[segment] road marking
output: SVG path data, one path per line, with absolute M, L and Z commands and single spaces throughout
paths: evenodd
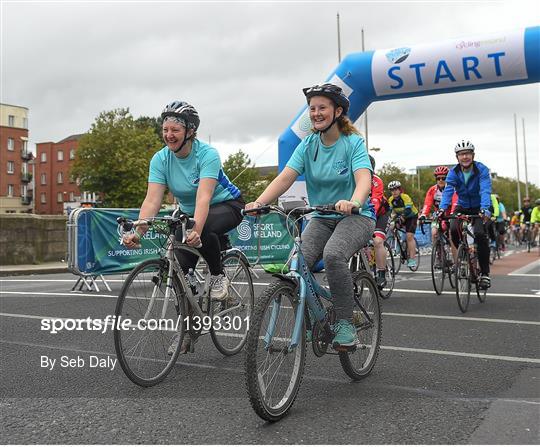
M 471 353 L 448 351 L 426 349 L 416 348 L 398 347 L 390 346 L 381 346 L 380 349 L 399 351 L 433 354 L 438 355 L 444 355 L 453 356 L 474 358 L 515 362 L 536 363 L 540 364 L 540 359 L 516 357 L 492 355 L 475 353 Z
M 508 297 L 531 298 L 537 298 L 540 296 L 533 294 L 522 294 L 500 293 L 493 293 L 488 291 L 487 296 L 488 298 L 493 297 Z M 427 294 L 435 294 L 434 290 L 426 290 L 404 289 L 393 289 L 394 292 L 410 293 Z M 455 297 L 455 292 L 447 291 L 441 292 L 446 295 L 454 295 Z
M 60 296 L 81 297 L 101 297 L 114 298 L 118 298 L 118 295 L 93 294 L 88 294 L 77 292 L 29 292 L 7 291 L 0 291 L 0 296 L 3 294 L 19 295 L 32 296 L 36 296 L 40 295 L 47 296 Z
M 540 259 L 538 259 L 520 268 L 515 270 L 508 274 L 508 276 L 516 276 L 520 275 L 525 274 L 531 270 L 532 270 L 537 267 L 540 267 Z M 534 276 L 540 276 L 540 275 L 531 275 Z
M 465 321 L 475 321 L 491 323 L 504 323 L 513 324 L 536 325 L 540 325 L 540 322 L 533 321 L 513 320 L 483 318 L 455 316 L 434 315 L 418 314 L 397 313 L 387 312 L 383 312 L 382 315 L 387 316 L 408 317 L 415 318 L 438 319 L 443 319 Z

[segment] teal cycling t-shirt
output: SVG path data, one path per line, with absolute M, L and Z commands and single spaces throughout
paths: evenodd
M 239 198 L 241 194 L 240 190 L 230 181 L 223 171 L 218 151 L 207 144 L 196 139 L 192 145 L 192 150 L 187 158 L 179 158 L 166 146 L 153 156 L 150 163 L 148 182 L 166 185 L 179 202 L 182 211 L 192 216 L 194 215 L 197 190 L 201 178 L 211 178 L 216 180 L 217 182 L 210 204 L 218 203 Z
M 310 205 L 319 205 L 334 204 L 340 200 L 350 200 L 356 187 L 354 172 L 359 169 L 364 168 L 372 171 L 371 165 L 363 138 L 356 134 L 346 135 L 341 134 L 339 139 L 332 146 L 325 146 L 321 140 L 319 134 L 311 134 L 303 139 L 294 151 L 286 166 L 294 170 L 300 175 L 305 175 L 308 198 Z M 375 219 L 375 211 L 368 197 L 362 208 L 361 215 Z M 339 219 L 344 216 L 330 215 L 319 215 L 319 217 Z
M 466 171 L 462 170 L 465 185 L 467 184 L 472 174 L 472 169 L 468 170 L 470 171 Z

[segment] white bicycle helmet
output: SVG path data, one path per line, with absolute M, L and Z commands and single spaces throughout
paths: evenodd
M 456 145 L 454 149 L 456 154 L 457 153 L 463 151 L 470 151 L 474 152 L 475 148 L 473 144 L 468 140 L 460 140 Z
M 398 188 L 401 188 L 401 184 L 400 181 L 394 180 L 396 181 L 391 181 L 388 185 L 388 189 L 391 190 Z

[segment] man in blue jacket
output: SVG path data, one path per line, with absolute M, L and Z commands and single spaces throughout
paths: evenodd
M 474 161 L 475 147 L 470 141 L 462 140 L 454 147 L 458 163 L 449 173 L 446 179 L 446 186 L 443 192 L 439 210 L 440 216 L 451 207 L 451 201 L 454 190 L 458 195 L 458 202 L 454 212 L 469 215 L 481 215 L 483 218 L 473 219 L 473 230 L 478 253 L 478 257 L 481 273 L 479 280 L 481 288 L 486 289 L 490 287 L 491 283 L 489 275 L 489 241 L 485 225 L 491 216 L 490 208 L 492 187 L 489 169 L 482 163 Z M 460 244 L 460 229 L 458 220 L 451 220 L 450 229 L 452 240 L 456 247 Z

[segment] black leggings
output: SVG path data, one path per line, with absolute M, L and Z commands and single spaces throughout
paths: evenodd
M 220 245 L 218 236 L 224 234 L 237 227 L 243 218 L 241 211 L 245 207 L 245 203 L 242 198 L 238 199 L 222 202 L 210 206 L 208 215 L 201 236 L 202 247 L 198 249 L 206 261 L 212 275 L 223 274 L 223 267 L 221 262 Z M 191 268 L 195 268 L 198 258 L 196 255 L 186 253 L 177 251 L 176 254 L 185 273 Z
M 478 259 L 482 275 L 489 275 L 490 270 L 489 263 L 490 248 L 489 247 L 489 240 L 486 229 L 486 226 L 480 217 L 472 220 L 474 239 L 477 246 L 478 254 Z M 452 219 L 450 225 L 450 229 L 452 241 L 457 248 L 460 242 L 460 236 L 461 228 L 459 219 Z M 457 206 L 454 212 L 469 215 L 475 215 L 477 216 L 480 210 L 476 209 L 464 208 Z

